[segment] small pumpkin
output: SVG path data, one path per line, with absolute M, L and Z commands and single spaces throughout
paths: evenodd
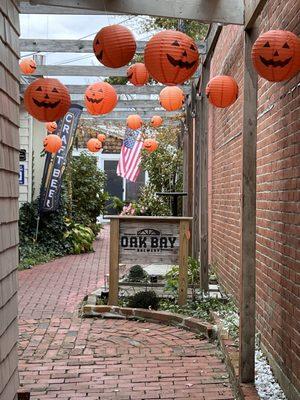
M 88 140 L 87 145 L 88 150 L 92 152 L 99 152 L 101 150 L 102 146 L 101 142 L 97 139 L 96 138 L 92 138 Z
M 158 147 L 158 143 L 155 139 L 149 138 L 150 139 L 145 139 L 143 143 L 143 148 L 150 153 L 154 152 Z
M 62 146 L 62 138 L 57 135 L 53 134 L 49 134 L 44 138 L 43 143 L 44 149 L 46 152 L 53 153 L 57 153 L 60 149 Z
M 168 86 L 161 90 L 159 97 L 160 105 L 168 111 L 174 111 L 182 108 L 183 105 L 185 100 L 185 96 L 183 91 L 179 87 L 173 86 Z
M 130 82 L 131 83 L 136 86 L 142 86 L 146 84 L 148 82 L 149 78 L 149 74 L 145 66 L 145 64 L 141 63 L 137 63 L 130 66 L 127 71 L 127 77 Z
M 137 114 L 133 114 L 128 116 L 126 122 L 127 127 L 133 130 L 136 130 L 141 128 L 143 124 L 142 118 L 138 115 Z
M 169 85 L 173 85 L 180 84 L 191 78 L 197 69 L 199 64 L 199 55 L 197 45 L 193 39 L 180 31 L 166 30 L 158 33 L 153 36 L 146 45 L 144 53 L 144 60 L 146 68 L 152 77 L 159 82 Z
M 35 60 L 34 60 L 31 58 L 25 58 L 20 61 L 19 66 L 22 73 L 26 75 L 30 75 L 34 73 L 36 70 L 37 66 Z
M 58 120 L 64 116 L 69 109 L 71 101 L 68 90 L 59 80 L 51 78 L 38 78 L 27 87 L 24 93 L 24 104 L 26 109 L 33 117 L 42 122 L 50 122 Z
M 45 123 L 47 131 L 51 133 L 53 133 L 57 128 L 57 123 L 54 121 L 50 122 L 47 122 L 46 125 Z
M 93 48 L 95 55 L 100 62 L 104 65 L 108 67 L 114 68 L 118 68 L 123 66 L 129 63 L 132 59 L 135 53 L 136 49 L 136 42 L 134 37 L 132 33 L 128 28 L 121 25 L 115 24 L 102 28 L 96 35 L 93 42 Z
M 207 85 L 206 90 L 206 94 L 208 99 L 210 103 L 217 107 L 221 108 L 225 108 L 230 106 L 237 100 L 238 96 L 238 86 L 235 80 L 230 76 L 221 75 L 215 77 L 211 79 Z
M 88 87 L 85 92 L 85 105 L 89 113 L 93 115 L 97 115 L 106 114 L 112 111 L 115 107 L 118 101 L 117 94 L 115 90 L 109 83 L 103 82 L 96 82 L 89 86 Z
M 162 117 L 156 115 L 151 118 L 150 125 L 153 127 L 158 127 L 162 125 L 163 121 Z
M 252 47 L 252 60 L 254 67 L 259 75 L 269 81 L 274 82 L 284 81 L 289 79 L 298 73 L 300 69 L 300 39 L 292 32 L 281 30 L 271 30 L 260 35 Z
M 106 140 L 106 135 L 101 133 L 97 135 L 97 139 L 102 143 Z

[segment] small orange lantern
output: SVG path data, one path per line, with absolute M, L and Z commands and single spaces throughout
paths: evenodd
M 145 64 L 141 63 L 137 63 L 130 66 L 127 71 L 127 75 L 128 79 L 133 85 L 138 86 L 142 86 L 144 85 L 148 82 L 149 78 L 149 74 L 145 66 Z
M 57 128 L 57 123 L 54 121 L 50 122 L 47 122 L 46 125 L 45 123 L 47 131 L 51 133 L 55 131 Z
M 106 140 L 106 135 L 101 133 L 97 135 L 97 139 L 102 143 Z
M 117 94 L 115 90 L 109 83 L 103 82 L 97 82 L 87 87 L 85 94 L 85 105 L 87 110 L 90 114 L 95 115 L 106 114 L 112 111 L 115 107 L 118 101 Z
M 180 109 L 183 105 L 185 100 L 185 96 L 183 91 L 179 87 L 173 86 L 168 86 L 161 90 L 159 97 L 160 105 L 168 111 L 174 111 Z
M 179 31 L 167 30 L 158 33 L 153 36 L 146 45 L 144 53 L 144 59 L 146 67 L 151 76 L 156 80 L 167 85 L 173 85 L 180 84 L 189 79 L 190 79 L 197 69 L 199 62 L 199 55 L 197 46 L 193 39 Z
M 107 67 L 116 68 L 122 67 L 130 62 L 134 55 L 136 50 L 136 42 L 134 37 L 131 31 L 126 27 L 119 25 L 111 25 L 101 29 L 96 35 L 93 42 L 93 48 L 95 55 L 100 62 Z
M 26 89 L 24 95 L 24 104 L 26 109 L 33 117 L 42 122 L 51 122 L 59 119 L 64 116 L 69 109 L 71 100 L 68 90 L 59 80 L 51 78 L 39 78 L 32 82 Z
M 44 149 L 47 152 L 53 153 L 57 153 L 60 149 L 62 146 L 62 140 L 58 135 L 52 134 L 50 134 L 46 136 L 43 141 Z
M 128 116 L 126 121 L 127 127 L 133 130 L 136 130 L 141 128 L 143 124 L 142 118 L 138 115 L 137 114 L 133 114 Z
M 163 121 L 162 117 L 160 116 L 153 116 L 151 119 L 150 125 L 153 127 L 158 127 L 162 125 Z
M 29 58 L 25 58 L 21 60 L 19 64 L 21 72 L 24 74 L 28 75 L 32 74 L 36 71 L 37 65 L 36 67 L 36 63 L 33 59 Z
M 88 150 L 92 152 L 99 152 L 101 150 L 102 146 L 101 142 L 98 139 L 94 138 L 90 138 L 92 139 L 88 140 L 87 145 Z
M 252 50 L 252 62 L 258 74 L 269 81 L 273 81 L 277 82 L 287 80 L 296 75 L 300 68 L 300 39 L 292 32 L 281 30 L 271 30 L 260 35 L 254 44 Z
M 208 99 L 210 103 L 217 107 L 221 108 L 225 108 L 230 106 L 237 100 L 238 96 L 238 86 L 235 80 L 230 76 L 223 75 L 221 76 L 217 76 L 211 79 L 207 85 L 206 90 L 206 94 Z
M 150 153 L 154 152 L 158 147 L 158 142 L 154 139 L 150 138 L 145 140 L 143 144 L 143 148 Z

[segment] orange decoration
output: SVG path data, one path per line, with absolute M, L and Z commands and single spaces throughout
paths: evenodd
M 87 147 L 89 151 L 94 152 L 99 152 L 101 150 L 102 146 L 101 142 L 97 139 L 95 138 L 91 138 L 87 143 Z
M 104 65 L 108 67 L 114 68 L 118 68 L 123 66 L 129 63 L 132 59 L 135 53 L 136 49 L 136 42 L 134 37 L 131 31 L 127 28 L 123 26 L 119 25 L 111 25 L 101 29 L 96 35 L 93 42 L 93 48 L 95 55 L 100 62 Z
M 51 122 L 59 119 L 64 116 L 69 109 L 70 105 L 70 96 L 68 90 L 59 80 L 51 78 L 39 78 L 32 82 L 26 89 L 24 95 L 24 102 L 26 110 L 36 119 L 42 122 Z
M 160 105 L 168 111 L 174 111 L 180 109 L 183 105 L 185 100 L 185 96 L 183 90 L 178 87 L 169 86 L 162 89 L 159 96 L 160 104 Z
M 258 74 L 269 81 L 277 82 L 287 80 L 296 75 L 300 68 L 300 39 L 292 32 L 280 30 L 272 30 L 262 34 L 255 42 L 252 49 L 252 62 Z
M 135 114 L 128 116 L 126 121 L 127 127 L 133 130 L 136 130 L 142 127 L 143 123 L 142 119 L 139 115 Z
M 191 78 L 197 69 L 199 62 L 199 55 L 197 46 L 194 40 L 180 31 L 167 30 L 158 33 L 152 37 L 146 45 L 144 53 L 144 61 L 147 69 L 151 76 L 156 80 L 167 85 L 173 85 L 180 84 Z
M 153 116 L 151 119 L 150 125 L 153 127 L 158 127 L 162 125 L 163 121 L 162 117 L 160 116 Z
M 32 74 L 36 71 L 37 65 L 36 67 L 36 63 L 33 59 L 29 58 L 25 58 L 21 60 L 19 64 L 21 72 L 24 74 L 28 75 Z
M 106 114 L 112 111 L 115 107 L 118 101 L 117 94 L 114 88 L 109 84 L 105 82 L 97 82 L 87 87 L 85 94 L 85 105 L 87 110 L 90 114 L 95 115 Z
M 46 126 L 47 131 L 51 133 L 55 131 L 57 129 L 57 125 L 55 121 L 51 121 L 53 122 L 48 122 L 45 124 Z
M 145 66 L 145 64 L 141 63 L 137 63 L 130 66 L 127 71 L 127 75 L 128 79 L 133 85 L 138 86 L 142 86 L 144 85 L 148 82 L 149 78 L 149 74 Z
M 62 140 L 58 135 L 52 134 L 50 134 L 46 136 L 43 141 L 44 149 L 47 152 L 53 153 L 57 153 L 58 151 L 62 146 Z
M 149 152 L 150 153 L 151 153 L 156 150 L 157 150 L 158 146 L 158 142 L 154 139 L 150 139 L 145 139 L 145 140 L 143 144 L 143 148 Z
M 102 143 L 106 140 L 106 135 L 105 134 L 101 134 L 101 133 L 97 135 L 97 139 Z
M 237 100 L 238 96 L 238 86 L 235 80 L 230 76 L 223 75 L 221 76 L 217 76 L 211 79 L 207 85 L 206 90 L 206 94 L 208 99 L 210 103 L 217 107 L 221 108 L 225 108 L 230 106 Z

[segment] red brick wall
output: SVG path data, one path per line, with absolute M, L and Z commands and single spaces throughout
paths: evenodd
M 300 315 L 299 300 L 300 266 L 300 111 L 300 73 L 297 76 L 284 83 L 271 83 L 259 78 L 258 107 L 257 163 L 257 329 L 261 332 L 262 342 L 294 385 L 300 390 L 300 332 L 299 319 Z M 238 299 L 239 293 L 240 249 L 240 217 L 242 124 L 243 84 L 243 38 L 242 29 L 234 26 L 228 26 L 223 29 L 212 60 L 211 75 L 224 74 L 232 75 L 237 81 L 240 88 L 240 95 L 238 101 L 228 109 L 223 110 L 210 107 L 209 114 L 209 250 L 210 262 L 215 266 L 221 282 L 226 289 Z M 296 22 L 300 12 L 299 2 L 293 0 L 283 1 L 276 0 L 268 2 L 258 21 L 259 33 L 272 29 L 286 29 L 300 35 L 300 24 Z

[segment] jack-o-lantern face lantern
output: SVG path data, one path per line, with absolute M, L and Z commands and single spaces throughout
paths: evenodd
M 93 84 L 88 87 L 85 93 L 85 105 L 87 110 L 90 114 L 95 115 L 106 114 L 112 111 L 116 105 L 118 100 L 116 92 L 114 88 L 109 84 L 105 82 L 98 82 Z
M 70 96 L 68 90 L 59 80 L 50 78 L 39 78 L 32 82 L 26 89 L 24 95 L 24 102 L 26 110 L 36 119 L 42 122 L 51 122 L 59 119 L 64 116 L 69 109 L 70 105 Z
M 57 125 L 55 121 L 51 121 L 53 122 L 47 122 L 46 124 L 46 128 L 48 132 L 52 133 L 57 129 Z
M 128 79 L 133 85 L 138 86 L 142 86 L 144 85 L 148 82 L 149 78 L 149 74 L 144 64 L 142 63 L 137 63 L 130 66 L 127 71 L 127 75 Z
M 167 85 L 173 85 L 180 84 L 191 78 L 197 69 L 199 62 L 199 55 L 197 46 L 193 39 L 183 33 L 178 31 L 167 30 L 158 33 L 152 37 L 145 47 L 144 55 L 144 59 L 146 67 L 151 76 L 156 80 Z
M 162 117 L 156 115 L 151 118 L 150 125 L 153 127 L 158 127 L 162 125 L 163 121 Z
M 119 25 L 112 25 L 103 28 L 98 32 L 94 39 L 93 44 L 93 48 L 95 55 L 100 62 L 107 67 L 116 68 L 122 67 L 130 62 L 134 55 L 136 50 L 136 44 L 135 39 L 133 35 L 129 29 L 123 26 Z
M 143 142 L 143 147 L 147 152 L 151 153 L 156 150 L 157 150 L 158 146 L 158 142 L 154 139 L 150 139 L 152 138 L 148 139 L 145 139 L 144 144 Z
M 300 39 L 292 32 L 280 30 L 271 30 L 261 35 L 254 44 L 252 50 L 252 60 L 255 68 L 258 74 L 269 81 L 277 82 L 287 80 L 296 75 L 300 68 Z
M 102 143 L 106 140 L 106 135 L 101 133 L 97 135 L 97 139 Z
M 168 86 L 161 90 L 159 97 L 159 101 L 161 106 L 168 111 L 174 111 L 182 108 L 183 105 L 185 101 L 185 96 L 183 90 L 178 87 L 172 86 Z
M 87 143 L 87 147 L 89 151 L 94 152 L 99 152 L 101 150 L 102 146 L 101 142 L 97 139 L 95 138 L 91 138 Z
M 62 146 L 62 140 L 58 135 L 52 134 L 50 134 L 46 136 L 43 141 L 44 149 L 47 152 L 53 153 L 57 153 L 60 149 Z
M 19 64 L 21 72 L 24 74 L 28 75 L 32 74 L 36 71 L 37 65 L 36 67 L 36 63 L 33 59 L 29 58 L 24 58 L 26 59 L 22 59 Z

